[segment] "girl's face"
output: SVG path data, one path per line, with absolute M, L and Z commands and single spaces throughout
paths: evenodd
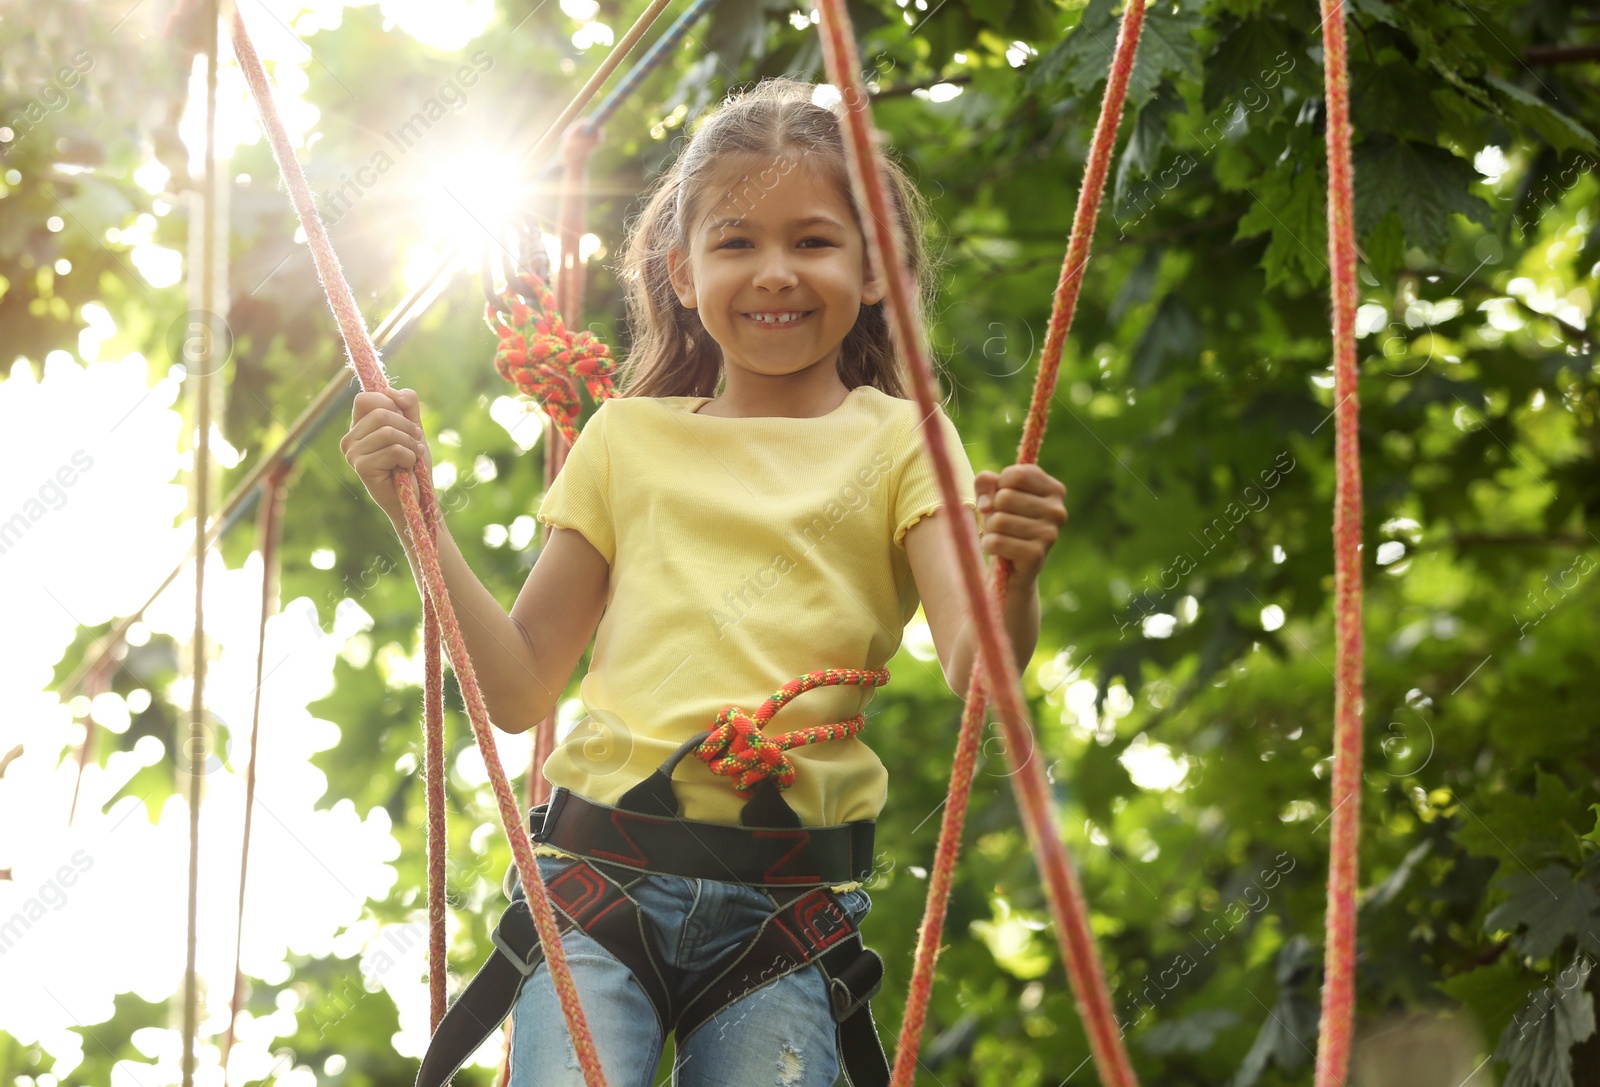
M 747 155 L 722 175 L 721 185 L 707 189 L 709 195 L 688 226 L 689 252 L 674 248 L 668 259 L 673 285 L 683 306 L 697 310 L 706 330 L 722 349 L 724 365 L 764 376 L 786 376 L 816 367 L 835 370 L 842 341 L 853 327 L 862 306 L 877 303 L 886 291 L 867 265 L 864 240 L 842 193 L 791 156 L 773 159 Z

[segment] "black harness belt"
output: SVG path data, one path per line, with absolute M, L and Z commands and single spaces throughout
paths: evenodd
M 631 970 L 650 999 L 664 1033 L 674 1031 L 680 1045 L 710 1019 L 752 991 L 815 963 L 825 978 L 837 1027 L 837 1054 L 851 1087 L 886 1087 L 891 1072 L 867 1003 L 881 985 L 884 964 L 876 952 L 864 947 L 854 922 L 829 886 L 870 877 L 874 826 L 870 820 L 828 827 L 803 827 L 769 779 L 745 807 L 742 826 L 678 819 L 670 779 L 675 765 L 704 735 L 688 740 L 661 768 L 622 797 L 617 807 L 602 806 L 558 787 L 549 802 L 530 811 L 531 837 L 580 858 L 547 886 L 560 931 L 580 928 Z M 681 971 L 660 958 L 630 888 L 652 873 L 744 883 L 760 887 L 777 906 L 749 941 L 717 960 L 692 991 L 683 992 Z M 443 1087 L 513 1008 L 522 986 L 544 957 L 527 903 L 518 897 L 504 913 L 492 937 L 496 949 L 445 1014 L 422 1061 L 416 1087 Z

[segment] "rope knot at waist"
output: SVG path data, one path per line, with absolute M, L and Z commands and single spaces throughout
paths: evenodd
M 888 670 L 829 669 L 810 672 L 786 684 L 759 707 L 753 716 L 736 706 L 728 706 L 717 715 L 714 729 L 693 753 L 714 772 L 734 779 L 736 795 L 749 800 L 755 786 L 765 779 L 772 779 L 779 790 L 787 789 L 795 780 L 795 769 L 785 752 L 800 745 L 855 736 L 865 727 L 864 712 L 841 722 L 813 726 L 769 737 L 761 729 L 782 706 L 800 694 L 816 687 L 846 684 L 878 687 L 889 681 Z

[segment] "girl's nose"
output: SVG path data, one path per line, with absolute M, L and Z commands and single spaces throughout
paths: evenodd
M 753 282 L 756 288 L 777 291 L 797 284 L 797 277 L 786 255 L 777 251 L 765 257 L 761 260 Z

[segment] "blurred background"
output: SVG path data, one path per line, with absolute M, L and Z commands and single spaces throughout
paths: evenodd
M 207 559 L 204 743 L 189 739 L 198 368 L 184 350 L 197 325 L 212 330 L 212 514 L 342 371 L 344 351 L 225 34 L 217 80 L 218 253 L 210 313 L 199 313 L 206 70 L 198 8 L 184 0 L 5 2 L 0 17 L 0 690 L 0 1084 L 152 1087 L 179 1082 L 190 781 L 201 776 L 198 1083 L 221 1087 L 263 569 L 280 570 L 264 647 L 259 768 L 240 959 L 245 990 L 225 1083 L 410 1084 L 427 1039 L 419 599 L 398 541 L 339 452 L 348 398 L 294 457 L 277 557 L 264 564 L 255 506 L 242 504 Z M 1151 7 L 1041 464 L 1068 485 L 1071 519 L 1042 576 L 1043 632 L 1024 684 L 1135 1066 L 1148 1084 L 1309 1084 L 1318 1017 L 1331 769 L 1333 448 L 1320 17 L 1310 0 L 1166 0 Z M 1600 7 L 1563 0 L 1354 0 L 1346 6 L 1354 122 L 1367 637 L 1356 1083 L 1447 1087 L 1600 1083 L 1591 965 L 1600 951 L 1600 470 L 1600 400 L 1592 324 L 1600 274 Z M 419 390 L 449 526 L 483 581 L 508 608 L 538 552 L 533 515 L 545 486 L 541 414 L 493 371 L 479 263 L 521 215 L 551 226 L 558 192 L 522 155 L 642 10 L 643 2 L 243 0 L 242 9 L 369 329 L 414 302 L 384 361 L 393 383 Z M 877 123 L 933 204 L 940 298 L 929 329 L 953 416 L 978 470 L 1013 462 L 1121 10 L 1102 0 L 868 0 L 850 5 Z M 1096 1083 L 996 737 L 984 744 L 918 1083 L 1020 1086 Z M 590 165 L 585 306 L 568 320 L 629 351 L 612 262 L 638 197 L 724 93 L 766 75 L 825 80 L 810 10 L 782 0 L 721 0 L 610 118 Z M 871 708 L 867 740 L 895 772 L 864 934 L 889 965 L 874 1011 L 892 1051 L 960 713 L 919 615 Z M 509 856 L 453 680 L 448 681 L 452 977 L 459 983 L 487 954 Z M 494 1083 L 502 1041 L 494 1034 L 458 1082 Z M 500 734 L 500 753 L 522 787 L 531 741 Z

